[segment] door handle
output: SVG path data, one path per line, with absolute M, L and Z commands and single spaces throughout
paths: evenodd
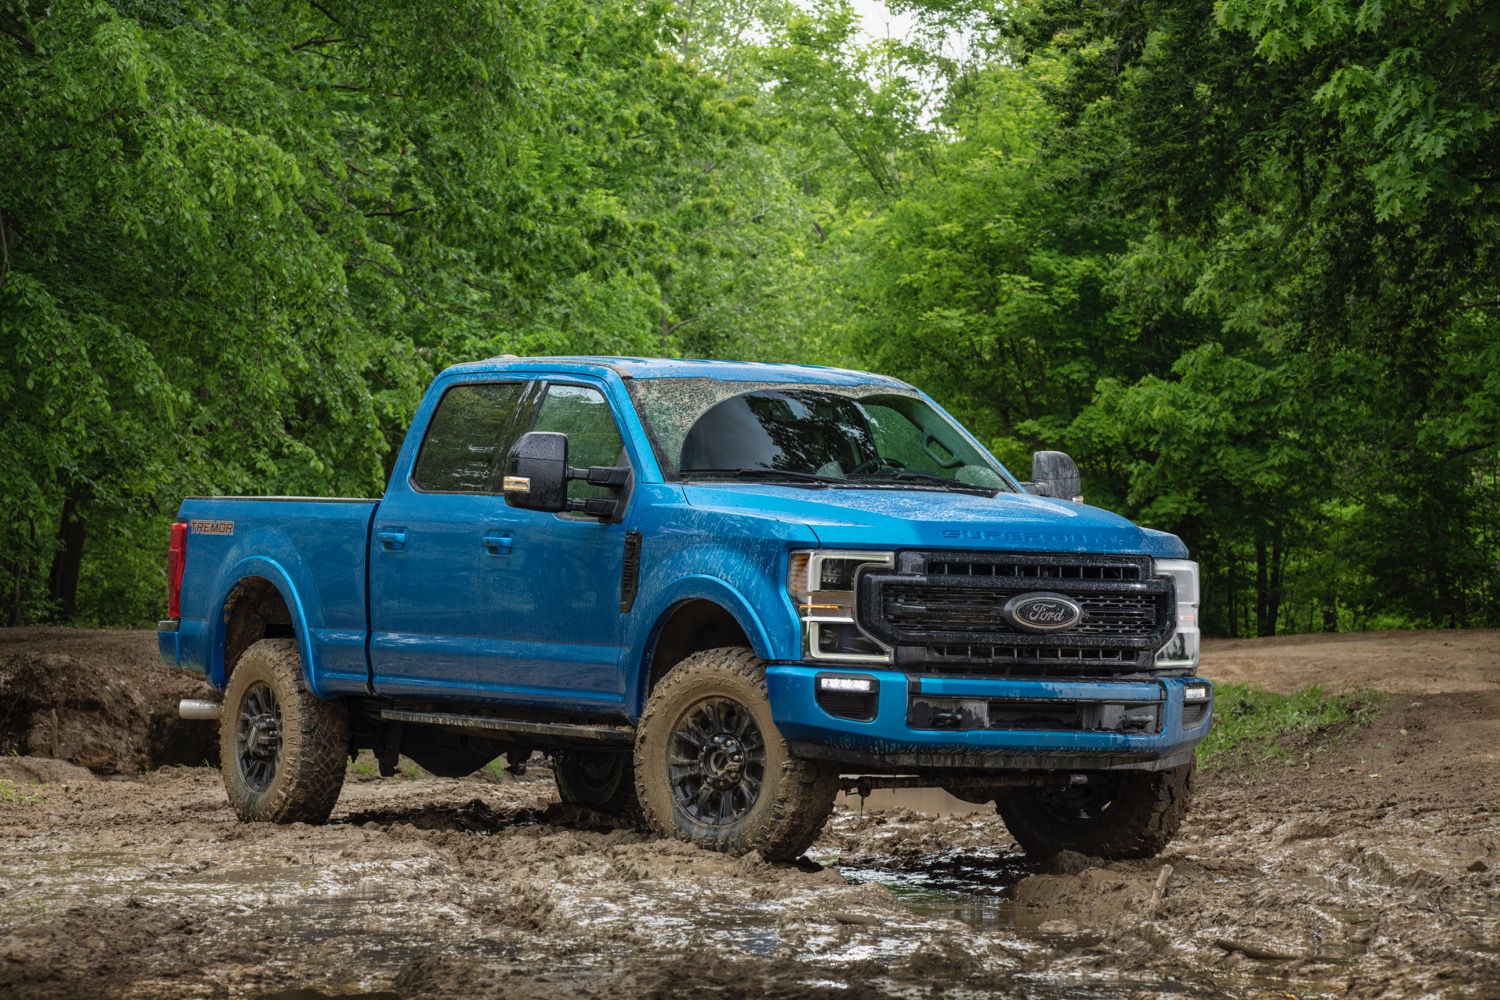
M 486 534 L 482 539 L 482 544 L 487 551 L 495 555 L 509 554 L 512 550 L 514 540 L 512 532 Z
M 396 531 L 381 531 L 376 533 L 376 539 L 388 550 L 398 550 L 404 548 L 408 533 L 404 530 Z

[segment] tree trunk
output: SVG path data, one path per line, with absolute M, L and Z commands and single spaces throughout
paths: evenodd
M 1225 590 L 1226 597 L 1225 606 L 1225 630 L 1228 638 L 1238 638 L 1238 591 L 1235 585 L 1237 571 L 1233 570 L 1227 574 Z M 1234 559 L 1230 557 L 1225 559 L 1226 565 L 1234 566 Z
M 1256 635 L 1261 636 L 1274 635 L 1274 619 L 1268 619 L 1267 613 L 1269 602 L 1269 577 L 1270 573 L 1268 551 L 1266 543 L 1263 539 L 1257 538 L 1255 544 L 1256 573 L 1255 604 Z
M 20 623 L 20 615 L 24 575 L 25 559 L 18 553 L 14 563 L 13 586 L 8 619 L 9 627 L 17 627 Z
M 61 620 L 68 621 L 75 616 L 77 608 L 77 593 L 86 533 L 86 521 L 81 512 L 85 499 L 79 494 L 71 492 L 65 499 L 59 530 L 60 547 L 54 556 L 49 582 L 49 596 L 56 607 Z
M 1269 587 L 1266 599 L 1267 613 L 1265 629 L 1259 634 L 1264 635 L 1275 635 L 1283 596 L 1283 574 L 1285 558 L 1281 540 L 1278 538 L 1272 542 L 1270 550 L 1270 574 Z

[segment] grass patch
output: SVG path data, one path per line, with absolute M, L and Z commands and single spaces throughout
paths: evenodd
M 21 791 L 8 780 L 0 779 L 0 802 L 6 803 L 21 804 L 36 801 L 41 797 L 37 794 L 28 794 Z
M 1340 695 L 1328 695 L 1317 685 L 1284 695 L 1265 691 L 1242 684 L 1220 684 L 1215 687 L 1214 720 L 1211 731 L 1196 750 L 1200 765 L 1212 768 L 1236 761 L 1257 763 L 1286 760 L 1320 751 L 1347 731 L 1365 725 L 1374 717 L 1387 696 L 1384 692 L 1362 689 Z
M 371 751 L 363 750 L 346 765 L 346 773 L 369 777 L 380 777 L 379 762 Z M 396 767 L 396 775 L 408 779 L 421 778 L 426 772 L 418 765 L 405 757 L 399 757 Z

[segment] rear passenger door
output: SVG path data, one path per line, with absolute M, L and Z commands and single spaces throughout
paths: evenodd
M 487 570 L 503 540 L 494 528 L 496 511 L 507 509 L 500 488 L 501 467 L 514 441 L 524 430 L 541 386 L 528 380 L 457 381 L 444 392 L 430 416 L 420 450 L 405 475 L 399 465 L 377 514 L 369 557 L 371 609 L 371 667 L 376 693 L 472 698 L 496 687 L 494 651 L 485 634 Z

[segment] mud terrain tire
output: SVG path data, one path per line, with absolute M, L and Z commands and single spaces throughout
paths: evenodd
M 553 756 L 552 766 L 561 802 L 580 805 L 611 816 L 638 816 L 639 809 L 632 758 L 629 753 L 605 751 L 579 751 L 559 750 Z
M 1056 789 L 1021 789 L 999 797 L 996 808 L 1013 837 L 1029 857 L 1050 857 L 1066 849 L 1105 859 L 1152 858 L 1173 839 L 1185 818 L 1195 783 L 1194 762 L 1174 769 L 1157 772 L 1133 771 L 1095 776 L 1089 785 L 1060 787 Z
M 657 832 L 716 851 L 739 854 L 757 851 L 770 860 L 795 860 L 815 839 L 829 816 L 838 788 L 838 769 L 829 763 L 794 758 L 772 720 L 763 664 L 748 648 L 719 648 L 693 654 L 674 667 L 651 693 L 637 731 L 635 781 L 645 820 Z
M 345 775 L 349 742 L 346 706 L 315 697 L 304 686 L 300 658 L 294 639 L 269 639 L 256 642 L 243 654 L 233 670 L 226 694 L 220 728 L 221 768 L 230 803 L 242 821 L 323 823 L 327 820 L 339 796 Z

